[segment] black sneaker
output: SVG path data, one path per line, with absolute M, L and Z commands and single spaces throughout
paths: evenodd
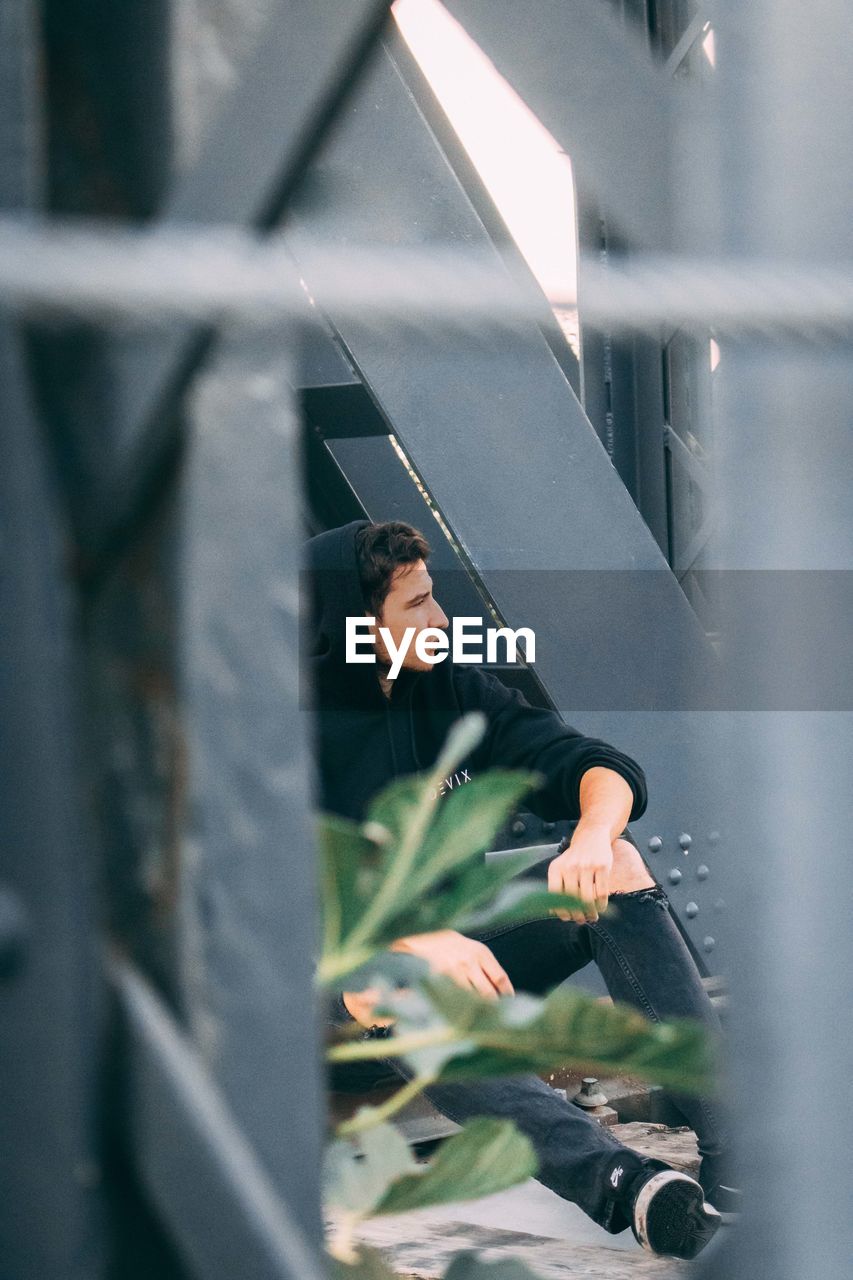
M 637 1240 L 645 1248 L 656 1255 L 692 1259 L 707 1245 L 721 1224 L 721 1215 L 716 1208 L 706 1202 L 702 1186 L 686 1174 L 668 1168 L 647 1174 L 636 1188 L 632 1187 L 632 1229 Z

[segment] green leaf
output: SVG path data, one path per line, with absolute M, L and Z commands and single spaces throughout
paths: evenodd
M 458 928 L 458 922 L 468 917 L 477 908 L 490 901 L 523 865 L 523 855 L 519 858 L 502 860 L 498 865 L 486 863 L 484 859 L 478 858 L 471 863 L 458 869 L 446 882 L 440 891 L 425 894 L 414 902 L 410 910 L 400 921 L 406 925 L 399 937 L 417 932 L 428 932 L 442 928 Z
M 409 1148 L 399 1130 L 390 1124 L 382 1124 L 368 1130 L 361 1136 L 357 1148 L 351 1141 L 335 1140 L 327 1146 L 324 1161 L 324 1182 L 326 1203 L 344 1211 L 363 1217 L 370 1213 L 383 1199 L 392 1183 L 403 1175 L 410 1173 L 418 1168 Z
M 559 987 L 542 1000 L 525 995 L 498 1001 L 486 1001 L 446 979 L 431 978 L 426 985 L 431 1004 L 445 1024 L 460 1028 L 461 1053 L 449 1053 L 441 1070 L 440 1080 L 458 1080 L 528 1071 L 541 1072 L 559 1065 L 574 1065 L 594 1070 L 599 1076 L 624 1072 L 689 1093 L 708 1092 L 712 1074 L 708 1041 L 702 1025 L 684 1020 L 655 1024 L 629 1006 L 603 1003 L 576 988 Z M 402 1022 L 397 1032 L 402 1035 L 406 1026 Z
M 419 773 L 396 779 L 375 795 L 368 806 L 364 825 L 372 831 L 374 827 L 385 830 L 388 834 L 390 843 L 398 844 L 417 808 L 426 784 L 426 775 Z
M 444 1280 L 542 1280 L 521 1261 L 510 1258 L 493 1261 L 481 1260 L 475 1252 L 466 1250 L 455 1256 L 445 1274 Z M 399 1280 L 399 1273 L 391 1269 L 378 1251 L 360 1245 L 357 1260 L 354 1264 L 346 1264 L 334 1258 L 328 1259 L 332 1280 Z
M 439 781 L 452 773 L 457 764 L 461 763 L 478 746 L 486 731 L 488 723 L 485 714 L 479 711 L 469 712 L 453 725 L 431 773 Z
M 449 794 L 435 814 L 434 776 L 416 776 L 397 780 L 373 800 L 363 827 L 328 814 L 319 822 L 324 911 L 323 948 L 318 971 L 322 983 L 339 982 L 399 937 L 451 927 L 491 899 L 509 879 L 528 864 L 523 857 L 487 864 L 483 856 L 496 831 L 522 795 L 540 780 L 537 774 L 501 770 L 483 776 Z
M 466 1251 L 455 1256 L 445 1275 L 444 1280 L 542 1280 L 539 1276 L 522 1262 L 516 1259 L 510 1258 L 492 1261 L 481 1260 L 474 1251 Z M 376 1280 L 385 1280 L 377 1275 Z
M 460 931 L 470 933 L 514 923 L 521 923 L 550 917 L 557 909 L 571 911 L 583 909 L 583 902 L 570 895 L 552 893 L 539 887 L 531 888 L 529 884 L 516 881 L 505 886 L 493 901 L 486 907 L 463 916 L 456 926 Z
M 483 1197 L 522 1182 L 537 1172 L 538 1162 L 530 1140 L 510 1121 L 481 1117 L 470 1121 L 456 1134 L 445 1141 L 430 1164 L 397 1179 L 373 1210 L 374 1215 L 401 1213 L 430 1206 Z
M 376 843 L 366 838 L 358 824 L 336 815 L 320 814 L 317 825 L 317 832 L 320 858 L 323 907 L 323 952 L 332 952 L 338 949 L 358 922 L 365 894 L 370 892 L 378 871 L 381 853 Z
M 448 793 L 423 841 L 416 866 L 408 886 L 413 894 L 425 892 L 446 874 L 465 862 L 483 855 L 489 847 L 495 834 L 523 796 L 541 782 L 541 774 L 493 770 Z
M 355 1263 L 346 1263 L 334 1257 L 328 1256 L 328 1269 L 332 1280 L 399 1280 L 399 1274 L 390 1268 L 378 1251 L 360 1245 Z M 472 1272 L 471 1280 L 478 1280 Z M 513 1276 L 506 1280 L 516 1280 Z
M 415 985 L 430 972 L 427 962 L 416 956 L 400 952 L 386 951 L 379 951 L 368 960 L 340 976 L 339 983 L 344 990 L 359 991 L 374 987 L 391 992 L 397 986 L 410 986 Z
M 329 1060 L 340 1061 L 393 1055 L 403 1057 L 418 1075 L 430 1075 L 444 1082 L 549 1070 L 561 1065 L 579 1067 L 601 1075 L 628 1073 L 687 1093 L 707 1093 L 711 1090 L 712 1075 L 709 1040 L 701 1024 L 684 1020 L 654 1024 L 629 1006 L 604 1004 L 575 988 L 559 987 L 542 1000 L 525 994 L 489 1001 L 445 978 L 433 975 L 417 991 L 389 996 L 383 1006 L 397 1018 L 393 1035 L 378 1046 L 370 1042 L 332 1047 L 328 1052 Z

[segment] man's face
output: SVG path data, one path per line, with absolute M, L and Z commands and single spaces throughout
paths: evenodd
M 447 629 L 449 620 L 432 595 L 432 580 L 422 559 L 413 563 L 400 566 L 395 570 L 389 592 L 384 602 L 381 615 L 377 617 L 377 626 L 383 626 L 390 631 L 395 646 L 399 648 L 407 628 L 415 627 L 415 632 L 403 662 L 405 668 L 421 671 L 432 671 L 432 664 L 424 662 L 415 653 L 415 643 L 418 633 L 428 628 Z M 375 627 L 377 659 L 380 665 L 390 666 L 390 655 Z M 431 645 L 426 645 L 426 652 L 434 654 L 436 649 Z

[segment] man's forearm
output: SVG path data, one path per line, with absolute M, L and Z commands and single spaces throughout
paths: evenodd
M 619 773 L 602 766 L 593 766 L 582 775 L 579 786 L 579 795 L 581 815 L 579 826 L 586 828 L 596 827 L 609 829 L 611 841 L 615 840 L 627 825 L 634 802 L 634 794 L 630 785 Z

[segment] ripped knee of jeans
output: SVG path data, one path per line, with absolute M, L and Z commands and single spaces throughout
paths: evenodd
M 669 907 L 669 900 L 663 888 L 659 884 L 628 891 L 614 891 L 609 895 L 611 900 L 616 899 L 623 901 L 627 900 L 648 901 L 657 903 L 665 907 Z

